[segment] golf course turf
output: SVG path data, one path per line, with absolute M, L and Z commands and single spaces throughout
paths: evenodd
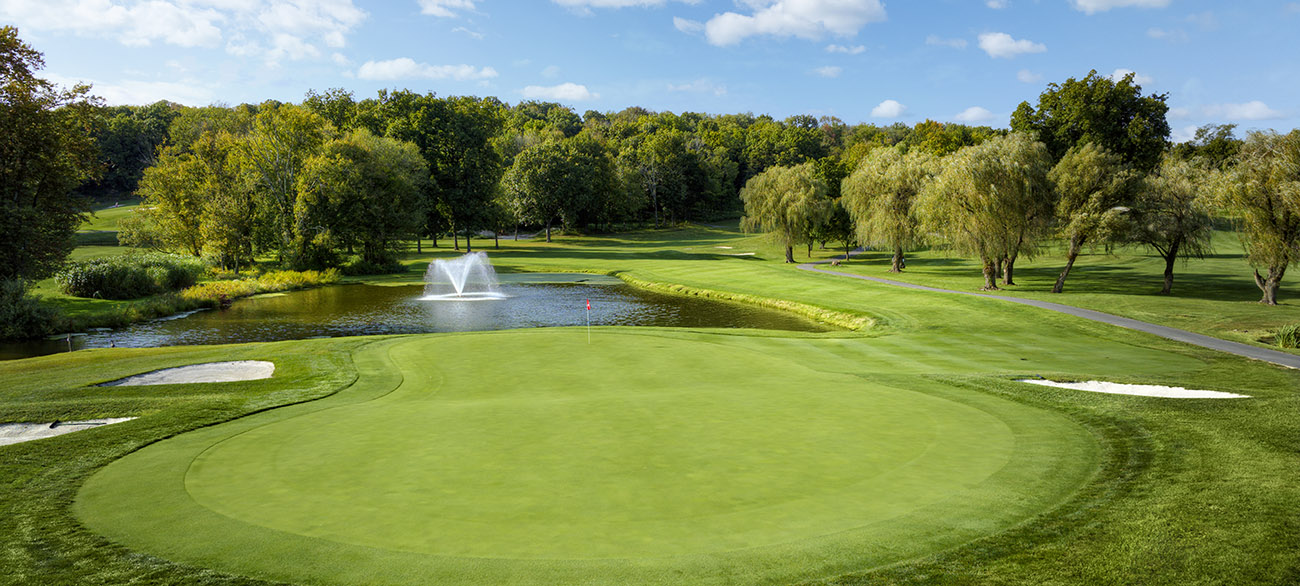
M 335 584 L 494 583 L 1175 584 L 1282 584 L 1300 577 L 1300 474 L 1297 372 L 1039 309 L 960 295 L 905 290 L 781 265 L 778 251 L 729 230 L 708 228 L 511 246 L 490 254 L 502 270 L 624 270 L 643 281 L 793 302 L 869 318 L 867 330 L 820 333 L 614 327 L 572 328 L 297 341 L 212 347 L 92 350 L 0 363 L 0 410 L 6 422 L 136 416 L 138 420 L 0 449 L 0 583 Z M 271 380 L 147 387 L 94 387 L 97 383 L 163 368 L 226 360 L 271 360 L 277 367 Z M 1173 385 L 1251 395 L 1227 401 L 1104 395 L 1014 382 L 1031 377 Z M 716 253 L 723 246 L 756 256 L 730 257 Z

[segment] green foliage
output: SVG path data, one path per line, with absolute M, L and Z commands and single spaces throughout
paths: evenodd
M 943 170 L 924 189 L 916 204 L 923 230 L 941 236 L 959 252 L 980 257 L 985 279 L 984 289 L 996 289 L 995 278 L 1000 264 L 1004 266 L 1004 280 L 1011 272 L 1005 265 L 1013 264 L 1020 253 L 1029 251 L 1044 234 L 1052 211 L 1051 189 L 1046 179 L 1051 159 L 1045 146 L 1030 135 L 1018 132 L 963 149 L 945 159 Z
M 18 279 L 0 279 L 0 339 L 19 339 L 43 336 L 54 332 L 61 315 L 57 310 L 40 302 L 39 298 L 31 295 L 29 283 Z
M 1244 142 L 1234 136 L 1235 124 L 1208 124 L 1198 128 L 1192 140 L 1180 143 L 1171 150 L 1175 157 L 1192 162 L 1209 169 L 1223 170 L 1234 164 Z
M 1087 143 L 1094 143 L 1120 156 L 1124 162 L 1141 171 L 1149 171 L 1157 165 L 1166 147 L 1170 129 L 1165 117 L 1167 110 L 1167 94 L 1141 95 L 1141 86 L 1136 84 L 1132 72 L 1117 82 L 1092 70 L 1082 79 L 1069 78 L 1063 84 L 1051 83 L 1039 97 L 1037 110 L 1027 102 L 1022 102 L 1011 117 L 1010 126 L 1013 131 L 1036 133 L 1039 140 L 1046 144 L 1053 160 L 1060 160 L 1070 148 Z
M 133 299 L 180 289 L 194 285 L 206 268 L 202 262 L 196 258 L 161 254 L 138 254 L 73 262 L 55 275 L 55 280 L 62 293 L 78 297 L 109 299 Z
M 53 273 L 72 250 L 74 233 L 83 220 L 88 205 L 72 191 L 84 181 L 96 176 L 98 152 L 91 134 L 96 122 L 95 109 L 98 100 L 90 96 L 88 86 L 80 85 L 66 91 L 33 74 L 44 66 L 41 54 L 20 40 L 15 27 L 3 26 L 0 30 L 0 279 L 41 279 Z
M 1167 156 L 1156 173 L 1147 176 L 1140 184 L 1130 217 L 1127 239 L 1143 244 L 1156 251 L 1166 262 L 1165 284 L 1162 293 L 1171 293 L 1173 275 L 1173 265 L 1177 259 L 1202 258 L 1211 251 L 1213 229 L 1207 185 L 1209 173 L 1187 161 Z
M 1085 142 L 1070 148 L 1049 172 L 1048 177 L 1057 197 L 1055 214 L 1057 229 L 1068 242 L 1066 265 L 1057 281 L 1054 292 L 1060 293 L 1076 258 L 1086 243 L 1109 242 L 1117 240 L 1125 223 L 1123 216 L 1128 210 L 1138 178 L 1118 156 L 1097 143 Z
M 603 145 L 588 137 L 580 135 L 574 138 L 539 144 L 520 153 L 502 181 L 505 202 L 512 215 L 522 221 L 545 226 L 547 242 L 551 241 L 551 229 L 557 219 L 565 228 L 574 227 L 582 215 L 598 216 L 609 207 L 606 199 L 619 193 L 618 180 L 613 162 Z
M 918 196 L 937 171 L 938 163 L 934 157 L 921 150 L 912 150 L 905 154 L 898 148 L 881 148 L 872 150 L 847 179 L 843 181 L 843 204 L 852 220 L 858 242 L 887 248 L 895 253 L 890 271 L 901 271 L 902 252 L 920 244 L 923 240 L 914 208 Z
M 167 140 L 169 125 L 179 114 L 179 106 L 165 101 L 161 101 L 145 106 L 119 106 L 98 108 L 96 114 L 101 122 L 95 126 L 94 136 L 99 152 L 99 163 L 103 170 L 102 176 L 81 186 L 79 192 L 101 200 L 107 200 L 128 197 L 135 192 L 145 169 L 154 162 L 157 149 Z
M 1285 349 L 1300 348 L 1300 323 L 1293 323 L 1281 326 L 1274 331 L 1275 342 L 1280 347 Z
M 771 237 L 785 248 L 785 262 L 793 262 L 792 249 L 794 245 L 810 241 L 816 228 L 829 220 L 832 213 L 832 201 L 825 196 L 826 189 L 824 184 L 819 181 L 812 161 L 792 167 L 773 167 L 749 180 L 740 195 L 745 205 L 745 215 L 740 223 L 746 232 L 759 231 L 768 232 Z
M 1262 303 L 1275 305 L 1277 288 L 1287 269 L 1300 258 L 1300 128 L 1284 135 L 1273 132 L 1251 132 L 1243 146 L 1239 163 L 1224 178 L 1221 204 L 1240 220 L 1241 234 L 1253 266 L 1267 270 L 1266 276 L 1255 271 L 1255 279 L 1263 294 Z
M 337 283 L 341 277 L 341 272 L 335 268 L 323 271 L 292 271 L 288 270 L 268 272 L 253 278 L 204 282 L 185 289 L 178 294 L 179 299 L 200 306 L 215 307 L 221 303 L 257 294 L 301 289 Z

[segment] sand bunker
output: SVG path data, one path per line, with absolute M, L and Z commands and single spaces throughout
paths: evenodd
M 1226 392 L 1203 390 L 1192 390 L 1181 387 L 1174 387 L 1155 385 L 1124 384 L 1100 381 L 1070 382 L 1062 382 L 1040 379 L 1020 379 L 1018 382 L 1047 386 L 1103 393 L 1170 398 L 1249 398 L 1249 396 Z
M 159 370 L 104 383 L 98 386 L 129 386 L 244 381 L 271 378 L 275 369 L 273 362 L 263 361 L 230 361 L 199 364 Z
M 0 424 L 0 446 L 13 444 L 60 435 L 100 426 L 123 422 L 135 419 L 134 417 L 112 418 L 70 422 L 60 422 L 52 428 L 50 423 L 18 423 Z

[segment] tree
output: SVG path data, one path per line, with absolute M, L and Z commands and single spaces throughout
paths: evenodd
M 1198 128 L 1192 140 L 1174 146 L 1173 152 L 1177 157 L 1195 162 L 1209 169 L 1224 169 L 1235 163 L 1243 142 L 1234 136 L 1235 124 L 1208 124 Z
M 1260 303 L 1276 306 L 1278 289 L 1288 267 L 1300 258 L 1300 128 L 1284 135 L 1273 132 L 1251 132 L 1243 145 L 1238 163 L 1228 175 L 1224 191 L 1224 205 L 1240 219 L 1242 237 L 1251 263 L 1255 268 L 1254 279 L 1263 294 Z M 1268 272 L 1262 277 L 1258 268 L 1263 268 Z
M 1155 250 L 1165 261 L 1164 281 L 1161 294 L 1169 294 L 1172 288 L 1174 264 L 1178 258 L 1202 257 L 1211 251 L 1212 223 L 1204 190 L 1209 174 L 1187 161 L 1167 156 L 1156 172 L 1146 177 L 1140 184 L 1131 216 L 1132 230 L 1130 238 Z
M 77 186 L 96 175 L 98 151 L 92 137 L 97 99 L 89 95 L 89 86 L 79 85 L 71 89 L 61 89 L 33 74 L 44 66 L 42 55 L 19 39 L 17 28 L 0 26 L 0 280 L 35 280 L 47 277 L 59 268 L 73 248 L 73 238 L 87 208 L 85 201 L 72 192 Z
M 600 194 L 617 190 L 617 177 L 613 161 L 602 145 L 591 138 L 580 135 L 574 138 L 536 145 L 519 154 L 501 181 L 512 213 L 523 221 L 546 226 L 546 242 L 551 242 L 551 230 L 557 219 L 566 227 L 574 227 L 579 216 L 599 199 Z
M 825 196 L 826 186 L 817 180 L 814 164 L 810 161 L 793 167 L 773 167 L 750 179 L 740 194 L 745 206 L 745 213 L 740 224 L 746 232 L 764 231 L 784 247 L 786 263 L 793 263 L 793 246 L 811 240 L 810 229 L 827 221 L 832 211 L 831 201 Z
M 1166 147 L 1170 129 L 1165 117 L 1168 110 L 1166 94 L 1141 95 L 1141 86 L 1136 84 L 1132 73 L 1116 81 L 1093 70 L 1083 79 L 1068 78 L 1063 84 L 1050 83 L 1039 98 L 1037 110 L 1027 102 L 1022 102 L 1011 117 L 1010 126 L 1014 132 L 1036 132 L 1039 140 L 1045 143 L 1054 161 L 1060 160 L 1070 148 L 1085 143 L 1095 143 L 1120 156 L 1123 161 L 1139 171 L 1146 172 L 1154 169 Z
M 252 130 L 240 144 L 242 164 L 252 180 L 262 232 L 260 240 L 278 251 L 280 258 L 296 265 L 304 261 L 299 255 L 305 251 L 302 247 L 311 240 L 307 233 L 309 227 L 298 221 L 294 213 L 299 176 L 306 161 L 317 153 L 332 132 L 324 119 L 307 109 L 294 106 L 264 104 L 252 122 Z
M 919 223 L 913 209 L 916 198 L 933 175 L 935 167 L 934 158 L 922 151 L 911 151 L 904 155 L 900 149 L 891 147 L 874 149 L 842 183 L 843 204 L 852 218 L 858 242 L 889 248 L 893 253 L 890 272 L 901 272 L 904 262 L 904 250 L 919 245 L 922 239 L 918 227 Z
M 1116 229 L 1122 226 L 1122 216 L 1131 200 L 1137 177 L 1117 156 L 1091 141 L 1071 148 L 1047 175 L 1057 194 L 1056 217 L 1060 232 L 1068 242 L 1066 265 L 1053 286 L 1052 293 L 1060 293 L 1077 257 L 1086 243 L 1113 236 Z
M 195 256 L 200 256 L 203 246 L 203 237 L 200 229 L 209 189 L 206 165 L 192 153 L 169 149 L 164 151 L 155 165 L 145 169 L 138 192 L 143 204 L 137 213 L 150 227 L 150 231 L 155 234 L 161 249 L 168 251 L 178 251 Z
M 319 226 L 328 237 L 325 242 L 333 241 L 342 246 L 358 247 L 362 264 L 379 267 L 392 263 L 403 242 L 411 237 L 419 227 L 419 215 L 411 213 L 418 207 L 421 188 L 428 175 L 426 164 L 413 144 L 376 136 L 363 127 L 325 144 L 320 153 L 307 160 L 299 179 L 295 216 L 310 228 Z M 309 232 L 298 237 L 318 238 Z
M 1004 137 L 993 138 L 977 146 L 966 147 L 946 158 L 943 170 L 922 191 L 916 203 L 922 229 L 945 237 L 958 252 L 980 257 L 984 279 L 983 290 L 997 290 L 996 279 L 1001 263 L 1004 283 L 1013 284 L 1014 261 L 1022 251 L 1031 248 L 1044 231 L 1050 211 L 1050 190 L 1046 177 L 1051 158 L 1043 144 L 1024 133 L 1013 133 Z

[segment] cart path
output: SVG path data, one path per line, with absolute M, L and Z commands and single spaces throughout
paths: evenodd
M 798 264 L 798 269 L 868 281 L 906 288 L 934 292 L 956 294 L 995 299 L 1041 308 L 1095 321 L 1152 334 L 1168 339 L 1300 370 L 1300 356 L 1217 338 L 1180 329 L 1150 323 L 1097 311 L 1051 302 L 985 293 L 951 290 L 832 270 L 818 269 L 816 265 L 829 264 L 830 260 Z

